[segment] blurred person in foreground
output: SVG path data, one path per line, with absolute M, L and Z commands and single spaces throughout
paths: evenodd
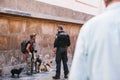
M 82 28 L 80 31 L 77 41 L 75 51 L 74 57 L 70 73 L 69 78 L 69 80 L 120 80 L 120 0 L 104 0 L 105 6 L 107 7 L 104 13 L 95 17 L 87 22 Z

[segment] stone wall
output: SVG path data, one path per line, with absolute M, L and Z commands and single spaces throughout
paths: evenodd
M 37 33 L 36 44 L 36 48 L 38 51 L 38 53 L 36 53 L 41 55 L 43 60 L 48 59 L 54 58 L 53 52 L 52 52 L 54 40 L 55 36 L 57 32 L 57 30 L 56 30 L 58 25 L 62 25 L 64 29 L 70 36 L 71 41 L 71 45 L 68 50 L 68 56 L 71 58 L 73 54 L 76 40 L 78 35 L 79 29 L 80 29 L 82 25 L 78 24 L 69 23 L 53 21 L 49 20 L 38 19 L 34 18 L 22 17 L 13 15 L 1 14 L 0 15 L 0 68 L 7 67 L 7 66 L 11 66 L 23 63 L 23 56 L 20 50 L 20 42 L 21 44 L 22 40 L 29 39 L 29 35 L 32 33 Z M 6 73 L 5 71 L 4 73 Z

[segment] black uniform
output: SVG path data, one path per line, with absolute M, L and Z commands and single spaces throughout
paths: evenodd
M 67 34 L 63 31 L 59 32 L 58 31 L 58 35 L 57 33 L 56 38 L 54 44 L 54 49 L 56 47 L 57 48 L 56 55 L 56 77 L 60 77 L 61 65 L 61 61 L 62 59 L 64 70 L 64 74 L 65 76 L 68 75 L 69 72 L 67 64 L 68 59 L 67 56 L 67 47 L 70 46 L 70 39 L 68 34 Z

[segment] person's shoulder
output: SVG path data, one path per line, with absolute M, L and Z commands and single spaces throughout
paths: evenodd
M 32 44 L 32 42 L 30 40 L 26 43 L 28 44 Z
M 61 34 L 64 36 L 69 37 L 68 33 L 64 32 Z
M 103 17 L 104 14 L 99 14 L 101 15 L 97 15 L 92 18 L 85 23 L 85 25 L 91 25 L 95 23 L 100 21 Z
M 102 14 L 94 16 L 94 17 L 89 20 L 84 24 L 80 30 L 81 33 L 85 33 L 86 35 L 86 32 L 90 32 L 94 30 L 96 30 L 94 29 L 102 24 L 102 20 L 103 22 L 104 20 L 105 15 L 104 17 L 105 14 L 103 12 Z
M 108 11 L 104 12 L 101 14 L 95 16 L 86 22 L 83 26 L 90 26 L 88 27 L 92 26 L 90 27 L 95 26 L 99 26 L 99 24 L 103 24 L 105 21 L 109 21 L 111 18 L 112 16 L 113 18 L 112 14 L 109 13 L 111 12 L 106 12 Z
M 63 30 L 60 34 L 59 32 L 59 36 L 66 35 L 68 34 L 64 31 Z

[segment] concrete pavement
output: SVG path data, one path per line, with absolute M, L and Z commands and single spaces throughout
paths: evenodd
M 25 72 L 23 72 L 20 74 L 20 78 L 11 78 L 11 74 L 8 74 L 0 77 L 0 80 L 53 80 L 52 77 L 53 76 L 55 75 L 55 66 L 53 66 L 51 71 L 49 72 L 42 72 L 31 75 L 27 75 Z M 64 73 L 63 75 L 64 71 L 63 73 L 63 67 L 62 69 L 63 65 L 61 68 L 61 79 L 58 80 L 66 80 L 68 79 L 64 79 Z M 68 65 L 70 69 L 70 64 L 68 64 Z

